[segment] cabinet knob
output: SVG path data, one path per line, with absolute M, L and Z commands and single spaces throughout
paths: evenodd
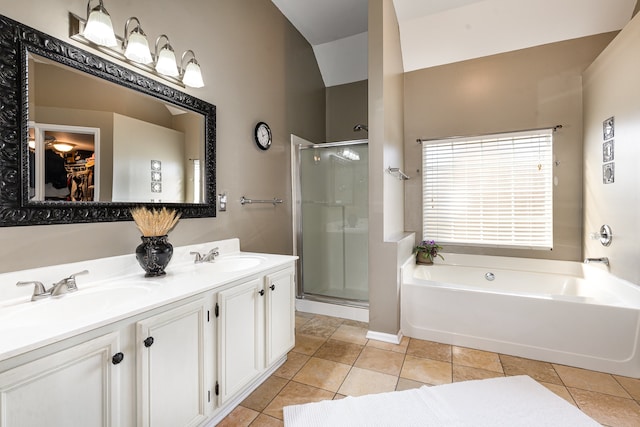
M 258 292 L 260 296 L 264 296 L 265 292 L 264 289 L 259 290 Z
M 150 336 L 151 337 L 146 338 L 143 342 L 145 346 L 146 347 L 150 347 L 154 342 L 154 338 Z
M 270 288 L 273 292 L 275 289 L 275 284 L 272 284 L 270 287 Z
M 124 358 L 124 356 L 122 352 L 119 352 L 112 356 L 112 364 L 115 365 L 121 363 Z

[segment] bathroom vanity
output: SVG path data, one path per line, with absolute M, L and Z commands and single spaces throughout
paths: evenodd
M 240 252 L 237 238 L 216 242 L 176 248 L 165 278 L 146 278 L 134 255 L 130 255 L 0 274 L 0 425 L 8 427 L 44 425 L 51 426 L 186 426 L 215 425 L 286 360 L 287 352 L 294 347 L 294 315 L 295 257 L 289 256 Z M 18 281 L 41 281 L 46 287 L 83 269 L 90 272 L 76 278 L 78 291 L 31 302 L 33 286 L 14 286 Z M 211 262 L 194 263 L 192 252 L 208 252 L 215 246 L 220 254 Z

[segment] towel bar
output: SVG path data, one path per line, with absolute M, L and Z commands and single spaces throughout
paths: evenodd
M 385 170 L 390 174 L 397 174 L 398 179 L 401 180 L 407 180 L 411 178 L 403 172 L 398 168 L 393 168 L 389 167 Z
M 249 204 L 264 203 L 272 204 L 275 206 L 284 202 L 283 199 L 275 198 L 267 200 L 262 199 L 253 199 L 247 198 L 243 195 L 240 200 L 241 205 Z

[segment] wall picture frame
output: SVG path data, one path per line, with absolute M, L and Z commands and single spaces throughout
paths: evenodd
M 614 162 L 612 162 L 603 165 L 603 184 L 611 184 L 615 182 L 615 167 Z
M 614 159 L 614 139 L 604 142 L 603 147 L 603 163 L 607 163 L 613 161 Z
M 605 141 L 613 138 L 615 133 L 615 121 L 614 116 L 613 116 L 603 121 L 603 138 Z

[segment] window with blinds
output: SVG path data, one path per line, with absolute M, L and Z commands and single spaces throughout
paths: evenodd
M 553 245 L 552 166 L 552 129 L 429 141 L 423 141 L 423 238 L 443 243 L 485 246 L 542 249 L 551 249 Z

